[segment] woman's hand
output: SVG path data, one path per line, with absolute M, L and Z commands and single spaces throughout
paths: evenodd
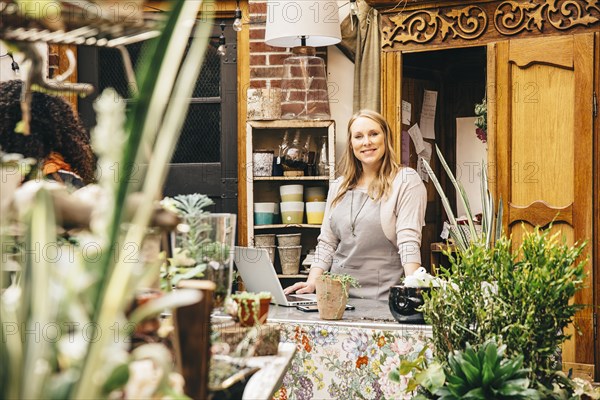
M 314 283 L 310 283 L 307 281 L 305 282 L 298 282 L 293 285 L 288 287 L 284 289 L 284 292 L 287 296 L 287 294 L 296 293 L 301 294 L 314 293 L 315 291 L 315 287 Z
M 405 276 L 409 276 L 413 274 L 421 265 L 418 263 L 407 263 L 403 266 L 404 268 Z
M 300 294 L 314 293 L 316 289 L 315 283 L 317 278 L 323 274 L 323 269 L 315 267 L 310 269 L 309 275 L 306 282 L 298 282 L 291 286 L 286 288 L 284 291 L 285 294 L 297 293 Z

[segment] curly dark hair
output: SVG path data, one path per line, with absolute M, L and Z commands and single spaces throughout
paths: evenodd
M 23 82 L 18 79 L 0 83 L 0 145 L 5 152 L 22 154 L 26 157 L 32 157 L 42 162 L 53 152 L 59 153 L 64 159 L 83 180 L 86 184 L 94 181 L 94 176 L 96 160 L 90 144 L 90 136 L 78 119 L 69 103 L 59 97 L 37 92 L 32 94 L 30 134 L 26 135 L 15 132 L 16 125 L 22 118 L 20 99 Z

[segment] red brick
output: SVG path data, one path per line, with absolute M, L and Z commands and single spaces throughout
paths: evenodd
M 250 1 L 248 7 L 249 13 L 252 14 L 266 14 L 267 10 L 266 1 Z
M 288 53 L 281 53 L 277 54 L 270 54 L 268 58 L 269 65 L 282 65 L 284 64 L 284 60 L 288 58 L 291 55 Z
M 250 88 L 255 89 L 259 89 L 266 88 L 267 86 L 267 80 L 263 79 L 250 79 Z
M 277 53 L 286 52 L 286 48 L 274 47 L 268 45 L 262 41 L 251 41 L 250 44 L 250 52 L 253 53 Z
M 250 69 L 250 78 L 278 78 L 282 76 L 283 71 L 282 67 L 255 67 Z
M 263 41 L 264 41 L 265 35 L 265 28 L 263 27 L 257 27 L 251 26 L 249 34 L 251 36 L 249 36 L 251 40 L 256 39 Z
M 250 59 L 250 65 L 252 69 L 252 66 L 261 66 L 266 65 L 266 56 L 264 55 L 251 54 Z

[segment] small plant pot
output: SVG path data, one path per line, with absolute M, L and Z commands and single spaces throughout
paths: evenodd
M 255 235 L 254 240 L 256 248 L 257 247 L 271 246 L 275 246 L 275 234 L 262 234 L 258 235 Z
M 276 235 L 278 244 L 281 247 L 293 246 L 297 246 L 301 245 L 301 233 L 296 233 L 294 234 L 280 234 Z
M 339 280 L 331 279 L 317 279 L 316 284 L 317 306 L 320 318 L 326 320 L 338 320 L 342 319 L 346 306 L 348 297 L 349 283 L 344 286 Z
M 234 299 L 238 306 L 237 317 L 241 326 L 247 327 L 265 323 L 267 319 L 270 301 L 270 298 L 251 299 L 241 298 L 243 299 Z
M 287 275 L 291 275 L 298 274 L 299 270 L 301 254 L 302 246 L 288 246 L 284 247 L 280 246 L 278 248 L 280 262 L 281 264 L 282 274 Z

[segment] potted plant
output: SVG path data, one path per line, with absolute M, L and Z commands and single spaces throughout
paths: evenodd
M 324 272 L 316 281 L 316 285 L 317 305 L 320 318 L 327 320 L 338 320 L 342 318 L 346 307 L 348 296 L 348 291 L 350 287 L 359 287 L 359 282 L 352 276 L 345 274 L 336 274 L 328 272 Z
M 497 344 L 495 339 L 491 338 L 482 345 L 474 347 L 467 343 L 465 349 L 452 352 L 447 355 L 447 362 L 443 365 L 438 362 L 428 363 L 425 354 L 427 347 L 425 347 L 414 361 L 401 360 L 399 370 L 390 372 L 390 379 L 396 382 L 400 382 L 400 375 L 407 375 L 414 371 L 418 371 L 409 377 L 407 386 L 410 391 L 419 390 L 419 394 L 412 399 L 425 399 L 433 397 L 447 399 L 459 399 L 464 398 L 485 400 L 504 399 L 540 399 L 543 395 L 537 390 L 529 387 L 530 383 L 528 376 L 529 370 L 523 367 L 523 354 L 510 358 L 505 355 L 506 346 Z
M 512 360 L 505 365 L 512 365 L 516 376 L 522 376 L 521 366 L 528 373 L 517 380 L 520 384 L 514 386 L 513 397 L 518 398 L 536 398 L 528 389 L 535 389 L 541 398 L 570 398 L 583 390 L 581 385 L 563 374 L 559 360 L 560 345 L 570 337 L 564 329 L 573 321 L 575 314 L 582 306 L 570 302 L 576 292 L 582 288 L 585 276 L 584 267 L 585 260 L 580 259 L 584 245 L 569 246 L 556 234 L 536 228 L 523 236 L 521 249 L 513 252 L 511 240 L 500 232 L 500 217 L 494 218 L 492 201 L 486 187 L 484 170 L 482 188 L 484 229 L 481 235 L 475 234 L 470 210 L 461 185 L 455 180 L 438 150 L 440 160 L 455 186 L 466 209 L 471 235 L 466 235 L 464 231 L 456 230 L 453 238 L 457 246 L 456 252 L 446 252 L 452 266 L 447 269 L 441 267 L 437 277 L 440 281 L 440 288 L 427 294 L 422 309 L 426 321 L 432 325 L 432 342 L 433 356 L 444 370 L 447 391 L 437 392 L 445 383 L 439 380 L 435 391 L 431 383 L 435 378 L 435 370 L 416 365 L 401 365 L 399 375 L 413 374 L 419 381 L 420 388 L 444 398 L 494 398 L 476 395 L 491 388 L 475 387 L 471 384 L 480 379 L 487 381 L 495 374 L 494 369 L 479 362 L 479 355 L 496 359 L 496 364 L 503 357 Z M 452 213 L 433 171 L 426 166 L 454 226 Z M 463 378 L 468 378 L 470 387 L 466 392 L 462 389 L 453 394 L 448 392 L 464 384 Z M 502 341 L 502 350 L 489 344 L 489 339 Z M 495 398 L 509 398 L 498 391 Z M 515 378 L 501 375 L 498 381 Z M 585 393 L 596 395 L 591 389 Z M 481 369 L 473 368 L 478 362 Z
M 161 203 L 163 207 L 176 213 L 185 221 L 185 227 L 172 236 L 173 258 L 164 266 L 162 271 L 163 285 L 169 289 L 170 285 L 175 285 L 180 279 L 193 279 L 202 278 L 210 280 L 216 284 L 216 289 L 213 294 L 215 307 L 222 307 L 224 299 L 230 294 L 232 283 L 233 255 L 232 249 L 235 241 L 235 214 L 213 214 L 204 209 L 215 203 L 205 194 L 193 194 L 179 195 L 172 198 L 166 197 Z
M 227 303 L 226 308 L 228 313 L 238 320 L 241 326 L 251 326 L 265 323 L 267 319 L 271 295 L 269 292 L 261 292 L 257 293 L 249 292 L 241 292 L 230 296 L 231 301 Z

